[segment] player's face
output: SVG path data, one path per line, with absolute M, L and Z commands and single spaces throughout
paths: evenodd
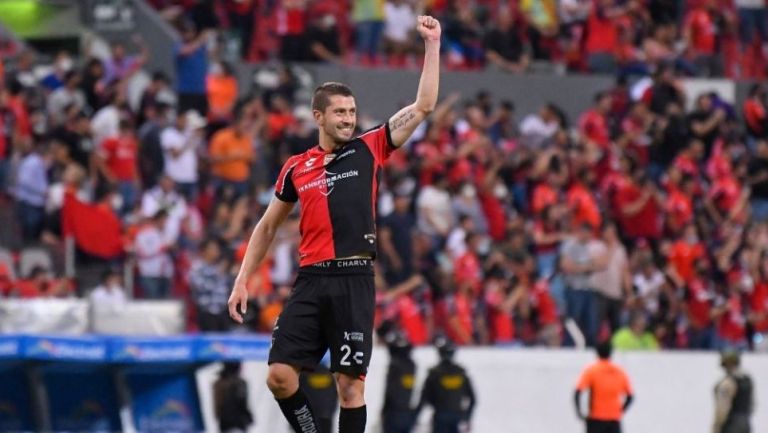
M 345 142 L 351 140 L 356 124 L 356 109 L 354 97 L 349 96 L 334 95 L 330 97 L 330 103 L 323 113 L 316 117 L 318 121 L 318 126 L 337 143 Z

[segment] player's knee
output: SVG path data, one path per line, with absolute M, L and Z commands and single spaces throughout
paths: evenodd
M 270 390 L 276 398 L 287 398 L 294 394 L 298 388 L 298 374 L 294 368 L 290 366 L 281 364 L 273 364 L 270 365 L 266 383 Z
M 343 407 L 358 407 L 364 405 L 364 382 L 360 379 L 342 374 L 337 374 L 337 385 L 340 404 Z

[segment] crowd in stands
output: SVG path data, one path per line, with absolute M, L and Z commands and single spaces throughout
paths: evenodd
M 546 103 L 536 112 L 518 119 L 513 101 L 496 101 L 490 93 L 458 94 L 446 89 L 436 110 L 405 147 L 391 156 L 379 191 L 378 325 L 401 327 L 414 344 L 426 344 L 439 332 L 460 344 L 558 345 L 589 344 L 612 337 L 617 346 L 625 349 L 759 347 L 768 330 L 768 116 L 765 86 L 756 84 L 742 107 L 734 107 L 714 93 L 686 94 L 678 81 L 676 62 L 663 62 L 650 78 L 631 85 L 623 78 L 588 102 L 579 118 L 569 120 L 555 103 Z M 26 274 L 13 273 L 13 260 L 0 260 L 0 294 L 21 298 L 81 296 L 121 303 L 127 298 L 184 299 L 192 308 L 191 330 L 231 330 L 225 305 L 250 232 L 271 199 L 273 182 L 284 160 L 317 144 L 314 119 L 296 95 L 299 84 L 288 66 L 281 69 L 272 86 L 243 98 L 229 67 L 206 50 L 206 32 L 188 24 L 175 51 L 178 77 L 174 84 L 163 73 L 154 73 L 136 105 L 127 103 L 126 86 L 148 59 L 140 38 L 135 39 L 139 54 L 129 55 L 121 42 L 113 44 L 109 58 L 89 57 L 78 63 L 62 52 L 47 75 L 33 73 L 34 55 L 23 51 L 7 66 L 0 90 L 0 196 L 3 209 L 10 209 L 23 245 L 39 244 L 60 250 L 66 238 L 75 240 L 77 273 L 69 278 L 46 267 L 36 267 Z M 252 296 L 245 326 L 267 333 L 290 293 L 297 269 L 298 217 L 292 214 L 277 234 L 268 259 L 247 285 Z M 100 268 L 103 281 L 84 282 L 84 269 Z M 357 121 L 362 130 L 377 124 L 363 114 Z M 692 111 L 685 110 L 687 100 L 695 100 Z
M 554 65 L 556 71 L 635 74 L 641 75 L 655 71 L 660 63 L 672 63 L 680 73 L 689 76 L 726 76 L 732 78 L 765 78 L 768 49 L 768 17 L 763 0 L 574 0 L 308 0 L 151 0 L 168 20 L 191 19 L 200 29 L 218 29 L 219 40 L 226 49 L 251 61 L 278 59 L 285 61 L 327 62 L 359 66 L 408 67 L 418 65 L 420 46 L 413 31 L 416 15 L 426 13 L 439 17 L 444 27 L 444 56 L 447 67 L 455 69 L 490 68 L 515 73 L 529 72 L 532 62 Z

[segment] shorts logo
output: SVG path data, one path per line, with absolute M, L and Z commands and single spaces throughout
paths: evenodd
M 361 332 L 350 332 L 344 331 L 344 340 L 346 341 L 350 341 L 363 342 L 364 340 L 364 334 Z
M 369 244 L 373 245 L 375 243 L 376 239 L 376 234 L 365 234 L 364 237 L 365 240 L 369 242 Z

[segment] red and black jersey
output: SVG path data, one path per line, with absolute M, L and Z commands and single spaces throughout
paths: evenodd
M 277 181 L 275 195 L 279 200 L 287 202 L 300 202 L 300 224 L 301 240 L 299 248 L 300 265 L 304 266 L 332 259 L 363 255 L 375 256 L 377 247 L 376 240 L 375 215 L 378 185 L 384 163 L 395 148 L 392 143 L 388 125 L 383 124 L 364 133 L 331 152 L 326 152 L 319 145 L 301 154 L 291 157 L 284 165 Z

